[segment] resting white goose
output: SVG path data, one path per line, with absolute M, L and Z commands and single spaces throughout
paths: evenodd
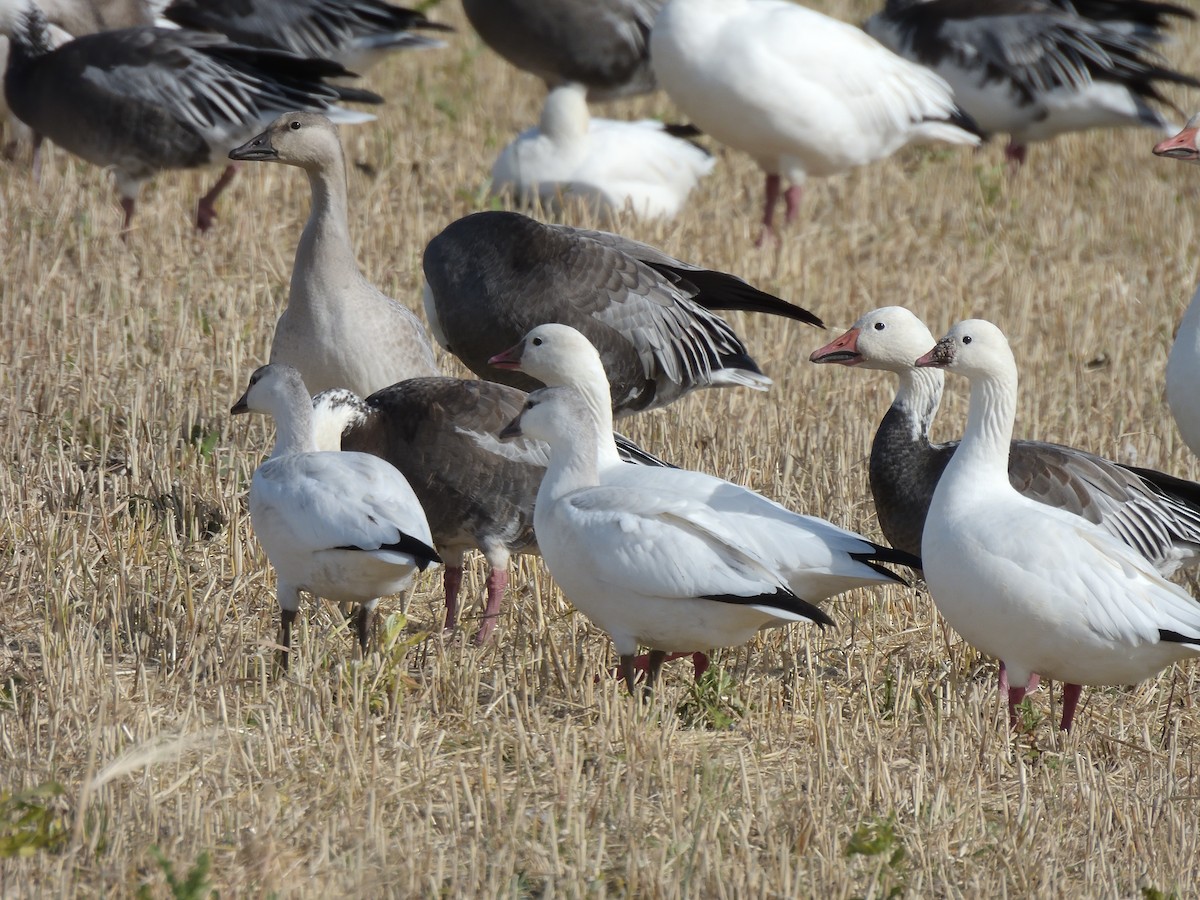
M 568 84 L 552 89 L 546 99 L 539 125 L 522 133 L 502 150 L 492 169 L 492 192 L 512 195 L 523 205 L 538 203 L 547 209 L 558 209 L 571 198 L 581 201 L 601 217 L 626 210 L 640 218 L 674 218 L 699 180 L 711 171 L 715 159 L 699 146 L 669 133 L 663 123 L 652 119 L 633 122 L 590 118 L 584 85 Z
M 444 46 L 442 41 L 417 33 L 421 31 L 448 32 L 450 27 L 429 20 L 423 13 L 377 0 L 176 0 L 163 13 L 167 19 L 185 28 L 219 33 L 238 43 L 287 51 L 305 57 L 331 59 L 360 75 L 391 52 L 404 49 L 434 48 Z
M 347 180 L 343 150 L 336 127 L 327 117 L 316 113 L 287 112 L 272 121 L 267 130 L 229 152 L 230 159 L 274 162 L 301 168 L 307 174 L 312 194 L 310 214 L 297 246 L 287 306 L 276 326 L 269 362 L 296 366 L 313 392 L 344 387 L 363 396 L 408 378 L 441 375 L 421 320 L 402 304 L 382 293 L 364 277 L 356 261 L 349 234 Z
M 356 619 L 359 644 L 366 651 L 371 616 L 380 596 L 401 592 L 411 583 L 414 572 L 440 560 L 433 548 L 428 521 L 408 482 L 393 466 L 370 454 L 318 451 L 315 445 L 311 399 L 298 372 L 289 366 L 267 365 L 253 372 L 246 393 L 232 406 L 231 413 L 262 412 L 273 417 L 277 430 L 275 450 L 253 475 L 248 501 L 256 535 L 277 574 L 281 624 L 282 663 L 286 669 L 292 628 L 299 607 L 301 591 L 335 601 L 361 604 Z
M 919 560 L 909 554 L 884 548 L 822 519 L 797 514 L 749 489 L 701 472 L 672 468 L 649 468 L 622 464 L 614 442 L 607 438 L 593 443 L 596 484 L 633 493 L 680 495 L 720 516 L 726 524 L 754 546 L 754 552 L 795 595 L 817 603 L 851 588 L 903 580 L 882 566 L 885 562 L 919 567 Z M 492 359 L 493 365 L 518 369 L 549 385 L 570 387 L 584 397 L 594 427 L 603 435 L 611 434 L 612 414 L 604 368 L 594 347 L 575 329 L 555 323 L 535 327 L 518 345 Z M 697 642 L 691 645 L 665 647 L 646 642 L 661 649 L 691 651 L 724 644 Z M 551 442 L 553 468 L 555 445 Z
M 707 135 L 749 154 L 767 175 L 763 239 L 770 234 L 782 178 L 792 183 L 786 193 L 786 221 L 794 220 L 804 179 L 834 175 L 885 158 L 910 143 L 937 141 L 975 146 L 980 140 L 955 102 L 951 89 L 939 76 L 894 54 L 858 28 L 785 0 L 669 0 L 659 15 L 651 35 L 652 60 L 660 83 L 680 109 Z
M 1160 82 L 1200 86 L 1196 79 L 1167 68 L 1157 52 L 1169 16 L 1194 18 L 1192 11 L 1165 3 L 1124 0 L 1120 3 L 1056 2 L 1049 0 L 888 0 L 883 11 L 867 20 L 866 31 L 896 52 L 935 71 L 953 87 L 956 99 L 986 134 L 1005 133 L 1012 136 L 1004 154 L 1013 164 L 1024 163 L 1029 142 L 1049 139 L 1063 133 L 1102 127 L 1137 126 L 1164 130 L 1171 127 L 1151 102 L 1167 103 L 1159 91 Z
M 229 146 L 245 139 L 286 109 L 315 108 L 347 122 L 367 122 L 375 117 L 337 107 L 338 100 L 379 103 L 383 99 L 370 92 L 327 84 L 321 79 L 349 73 L 336 63 L 232 44 L 223 38 L 181 30 L 140 27 L 85 35 L 51 50 L 44 16 L 31 0 L 0 6 L 0 29 L 10 37 L 10 53 L 5 80 L 5 96 L 14 114 L 36 132 L 93 164 L 113 168 L 124 217 L 124 233 L 129 230 L 140 185 L 160 170 L 201 167 L 224 156 Z M 214 201 L 232 179 L 236 168 L 230 166 L 198 204 L 196 224 L 203 231 L 216 219 Z
M 924 572 L 933 600 L 949 624 L 977 649 L 1004 660 L 1008 668 L 1010 720 L 1016 725 L 1016 704 L 1022 700 L 1031 673 L 1065 682 L 1062 729 L 1071 727 L 1082 685 L 1127 685 L 1150 677 L 1169 664 L 1200 654 L 1200 603 L 1161 576 L 1145 558 L 1102 529 L 1074 515 L 1021 496 L 1009 483 L 1008 461 L 1017 397 L 1017 368 L 1009 345 L 998 328 L 979 319 L 959 323 L 916 363 L 966 375 L 972 388 L 965 436 L 935 489 L 922 540 Z
M 705 269 L 677 260 L 647 245 L 610 233 L 543 224 L 514 212 L 480 212 L 452 223 L 430 242 L 424 254 L 425 308 L 435 339 L 477 375 L 528 390 L 540 386 L 534 378 L 490 368 L 487 359 L 518 342 L 530 329 L 546 322 L 568 324 L 584 333 L 600 352 L 609 378 L 614 411 L 620 416 L 665 405 L 697 388 L 736 385 L 764 389 L 770 384 L 730 326 L 710 310 L 733 309 L 770 313 L 821 326 L 814 314 L 757 289 L 733 275 Z
M 463 8 L 473 27 L 487 44 L 510 63 L 543 79 L 549 88 L 568 82 L 586 85 L 591 100 L 606 100 L 653 91 L 655 80 L 648 53 L 648 37 L 656 15 L 664 0 L 464 0 Z
M 1166 395 L 1169 408 L 1184 441 L 1194 454 L 1200 455 L 1200 382 L 1200 288 L 1192 298 L 1180 324 L 1168 358 L 1166 370 Z M 1200 113 L 1196 113 L 1178 134 L 1159 143 L 1154 149 L 1154 154 L 1195 164 L 1200 162 L 1197 136 L 1200 131 Z
M 918 368 L 913 361 L 935 341 L 926 326 L 912 313 L 903 307 L 887 307 L 867 313 L 845 334 L 811 354 L 810 361 L 894 372 L 899 381 L 895 399 L 874 435 L 868 473 L 881 529 L 891 545 L 919 555 L 926 516 L 936 485 L 959 443 L 932 444 L 928 434 L 942 397 L 944 374 L 938 369 Z M 1008 467 L 1012 487 L 1030 499 L 1079 515 L 1110 532 L 1147 558 L 1163 575 L 1170 575 L 1182 564 L 1200 564 L 1200 485 L 1151 470 L 1126 467 L 1078 449 L 1038 441 L 1018 440 L 1011 443 Z

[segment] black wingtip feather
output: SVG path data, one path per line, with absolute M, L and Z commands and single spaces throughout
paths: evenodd
M 879 545 L 872 545 L 874 549 L 870 552 L 858 553 L 850 553 L 851 558 L 871 568 L 880 574 L 890 579 L 907 586 L 910 584 L 909 580 L 886 567 L 884 563 L 905 566 L 916 571 L 922 571 L 922 562 L 920 558 L 910 553 L 900 550 Z
M 821 627 L 836 625 L 834 620 L 820 608 L 799 597 L 790 591 L 780 588 L 774 592 L 751 596 L 744 596 L 727 594 L 715 595 L 703 595 L 701 599 L 740 605 L 750 605 L 773 606 L 781 610 L 806 617 Z

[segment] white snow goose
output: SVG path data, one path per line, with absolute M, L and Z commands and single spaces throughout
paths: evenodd
M 1142 0 L 1067 3 L 1048 0 L 887 0 L 884 10 L 866 21 L 866 31 L 900 54 L 935 71 L 953 87 L 956 98 L 985 134 L 1005 133 L 1011 136 L 1004 155 L 1015 165 L 1025 162 L 1029 142 L 1049 139 L 1063 133 L 1103 127 L 1136 126 L 1165 130 L 1171 127 L 1152 103 L 1170 104 L 1159 91 L 1160 82 L 1200 86 L 1195 78 L 1167 68 L 1157 51 L 1169 16 L 1193 19 L 1195 14 L 1183 7 Z
M 884 562 L 918 567 L 920 562 L 914 555 L 882 547 L 822 519 L 798 514 L 744 487 L 704 473 L 676 468 L 651 468 L 622 464 L 615 443 L 611 440 L 612 410 L 604 369 L 597 351 L 578 330 L 557 323 L 535 327 L 518 345 L 493 358 L 493 365 L 520 370 L 551 386 L 569 388 L 583 399 L 587 413 L 586 429 L 606 437 L 579 441 L 592 455 L 589 478 L 592 484 L 631 496 L 678 497 L 720 519 L 723 527 L 753 548 L 753 555 L 794 595 L 816 604 L 852 588 L 903 580 L 883 566 Z M 606 621 L 624 604 L 637 604 L 633 596 L 610 601 L 617 609 L 593 615 L 591 601 L 578 599 L 564 583 L 564 591 L 587 615 L 612 634 L 622 657 L 635 652 L 630 640 L 618 640 Z M 692 641 L 651 638 L 649 634 L 633 635 L 653 648 L 689 652 L 725 644 L 706 631 L 704 639 L 697 633 Z M 544 532 L 536 517 L 544 499 L 558 495 L 552 486 L 535 507 L 535 526 L 545 559 Z M 554 441 L 537 432 L 551 447 L 551 471 L 566 458 Z M 581 450 L 576 446 L 567 452 L 573 460 Z M 621 660 L 627 674 L 634 661 Z M 652 670 L 664 657 L 651 657 Z M 556 578 L 555 562 L 546 560 Z M 684 604 L 675 604 L 677 611 L 689 608 Z
M 560 209 L 567 199 L 577 199 L 602 218 L 627 210 L 639 218 L 674 218 L 699 180 L 711 171 L 715 161 L 709 153 L 690 141 L 672 135 L 667 126 L 656 120 L 626 121 L 590 118 L 584 85 L 574 83 L 552 88 L 546 99 L 539 125 L 523 132 L 502 150 L 492 169 L 492 192 L 499 194 L 508 193 L 525 206 L 537 203 L 548 209 Z
M 974 647 L 1007 663 L 1010 721 L 1016 725 L 1016 705 L 1022 700 L 1032 672 L 1064 682 L 1062 729 L 1071 728 L 1082 685 L 1119 685 L 1140 682 L 1174 662 L 1200 654 L 1200 604 L 1179 587 L 1165 580 L 1143 556 L 1101 528 L 1078 516 L 1022 496 L 1009 482 L 1008 462 L 1017 396 L 1017 367 L 1007 341 L 996 326 L 978 319 L 959 323 L 916 363 L 966 375 L 972 388 L 965 435 L 936 487 L 922 538 L 924 573 L 932 598 L 945 619 Z
M 1166 396 L 1169 408 L 1184 441 L 1194 454 L 1200 455 L 1200 391 L 1196 390 L 1200 382 L 1200 289 L 1197 289 L 1182 319 L 1169 355 L 1166 370 Z M 1200 130 L 1200 113 L 1195 113 L 1178 134 L 1159 143 L 1152 151 L 1157 155 L 1195 164 L 1200 163 L 1197 135 Z
M 371 615 L 380 597 L 406 590 L 415 572 L 441 560 L 433 548 L 428 521 L 409 484 L 393 466 L 370 454 L 317 451 L 310 397 L 298 372 L 291 367 L 268 365 L 253 372 L 245 394 L 232 406 L 231 413 L 263 412 L 275 419 L 277 434 L 274 452 L 254 473 L 248 498 L 254 532 L 277 573 L 278 602 L 281 610 L 282 665 L 286 670 L 292 630 L 302 591 L 334 601 L 361 604 L 355 620 L 360 647 L 366 651 Z
M 808 311 L 759 290 L 735 276 L 684 263 L 649 246 L 611 233 L 544 224 L 517 213 L 496 211 L 471 214 L 451 224 L 430 242 L 424 254 L 425 308 L 435 339 L 477 375 L 529 390 L 540 386 L 533 378 L 489 367 L 488 358 L 520 341 L 529 330 L 548 321 L 570 325 L 583 333 L 598 348 L 609 376 L 614 411 L 619 416 L 666 405 L 694 388 L 735 385 L 764 389 L 770 384 L 730 326 L 710 310 L 731 309 L 769 313 L 820 326 L 821 320 Z
M 910 143 L 937 141 L 975 146 L 980 141 L 944 80 L 927 69 L 903 59 L 854 26 L 784 0 L 668 0 L 651 33 L 652 60 L 660 83 L 677 105 L 704 133 L 751 156 L 766 174 L 766 198 L 760 243 L 770 235 L 782 178 L 791 183 L 786 193 L 787 222 L 795 218 L 803 182 L 810 176 L 826 178 L 887 157 Z
M 124 232 L 128 231 L 141 184 L 160 170 L 204 167 L 288 109 L 315 108 L 345 122 L 367 122 L 375 117 L 336 106 L 339 100 L 380 103 L 381 97 L 366 91 L 327 84 L 322 79 L 349 73 L 336 63 L 233 44 L 220 37 L 182 30 L 141 27 L 85 35 L 52 50 L 48 42 L 45 17 L 31 1 L 6 7 L 0 15 L 0 29 L 10 36 L 10 52 L 5 81 L 5 97 L 14 114 L 36 132 L 95 165 L 113 167 L 124 215 Z M 196 224 L 203 231 L 215 220 L 214 202 L 236 171 L 231 165 L 198 204 Z
M 378 0 L 174 0 L 163 14 L 165 18 L 185 28 L 222 34 L 236 43 L 287 51 L 303 57 L 331 59 L 360 75 L 390 52 L 398 50 L 442 47 L 444 42 L 417 32 L 423 31 L 444 32 L 452 31 L 451 27 L 428 20 L 423 13 Z
M 653 91 L 656 86 L 648 50 L 649 33 L 663 0 L 463 0 L 464 13 L 485 43 L 510 63 L 543 79 L 549 88 L 569 82 L 585 85 L 591 100 L 606 100 Z
M 912 313 L 903 307 L 885 307 L 863 315 L 848 332 L 811 354 L 810 361 L 894 372 L 899 381 L 896 394 L 873 439 L 869 467 L 870 483 L 881 529 L 891 545 L 919 555 L 927 511 L 938 482 L 959 442 L 931 443 L 929 432 L 943 393 L 944 375 L 939 369 L 916 367 L 914 360 L 935 341 L 926 326 Z M 1152 470 L 1124 466 L 1079 449 L 1038 441 L 1018 440 L 1011 443 L 1008 462 L 1010 482 L 1023 496 L 1077 515 L 1101 527 L 1145 557 L 1162 575 L 1170 575 L 1183 564 L 1200 564 L 1200 485 Z

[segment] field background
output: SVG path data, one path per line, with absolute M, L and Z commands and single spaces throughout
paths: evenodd
M 1056 733 L 1059 686 L 1035 694 L 1029 733 L 1010 735 L 995 690 L 995 669 L 942 624 L 925 593 L 902 587 L 850 593 L 832 603 L 837 629 L 787 628 L 715 657 L 717 675 L 696 690 L 687 662 L 670 663 L 657 701 L 640 709 L 604 671 L 615 663 L 607 639 L 566 604 L 536 559 L 519 562 L 494 645 L 478 650 L 461 634 L 443 640 L 440 572 L 424 575 L 411 597 L 386 600 L 382 650 L 359 662 L 350 631 L 330 604 L 304 606 L 290 677 L 269 676 L 277 623 L 273 576 L 252 536 L 244 490 L 273 437 L 267 421 L 227 415 L 253 368 L 265 361 L 309 201 L 300 171 L 250 163 L 221 202 L 218 227 L 201 237 L 190 227 L 195 200 L 217 173 L 167 173 L 144 190 L 133 236 L 122 244 L 110 175 L 52 151 L 40 190 L 31 186 L 27 158 L 0 164 L 0 348 L 0 896 L 187 896 L 189 870 L 226 896 L 1145 896 L 1194 895 L 1200 868 L 1200 716 L 1196 665 L 1181 665 L 1134 689 L 1086 690 L 1074 734 Z M 774 385 L 770 392 L 712 391 L 627 423 L 630 435 L 671 460 L 746 483 L 792 507 L 878 537 L 864 459 L 894 386 L 880 374 L 809 365 L 807 355 L 872 307 L 906 304 L 940 333 L 966 315 L 989 317 L 1010 335 L 1023 375 L 1017 434 L 1060 442 L 1197 479 L 1200 467 L 1176 434 L 1163 400 L 1163 372 L 1172 334 L 1197 281 L 1199 169 L 1152 157 L 1153 133 L 1106 132 L 1033 146 L 1026 169 L 1009 178 L 998 142 L 977 153 L 926 149 L 808 188 L 800 220 L 775 248 L 755 249 L 762 177 L 745 157 L 725 150 L 686 214 L 670 226 L 621 221 L 617 229 L 687 260 L 734 272 L 825 317 L 828 332 L 764 317 L 732 317 Z M 431 12 L 460 28 L 445 50 L 395 57 L 368 79 L 389 101 L 376 124 L 344 132 L 351 161 L 351 229 L 365 273 L 419 311 L 421 250 L 450 221 L 485 206 L 488 169 L 501 146 L 537 118 L 542 87 L 483 48 L 452 1 Z M 952 383 L 935 436 L 957 437 L 966 411 L 963 385 Z M 1200 28 L 1186 28 L 1167 53 L 1179 68 L 1200 72 Z M 609 116 L 675 115 L 662 95 L 602 107 Z M 862 20 L 871 3 L 823 5 L 843 19 Z M 476 556 L 467 581 L 478 599 L 485 570 Z

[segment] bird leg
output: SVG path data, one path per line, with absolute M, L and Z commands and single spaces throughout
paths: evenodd
M 231 183 L 239 168 L 236 163 L 231 163 L 224 170 L 210 191 L 199 199 L 197 209 L 196 226 L 199 231 L 207 231 L 216 219 L 215 202 L 224 189 Z
M 121 234 L 122 241 L 127 241 L 131 228 L 131 224 L 135 209 L 135 200 L 131 197 L 121 197 L 120 204 L 124 212 L 124 217 Z
M 292 627 L 297 615 L 297 610 L 281 609 L 281 619 L 280 644 L 282 648 L 279 654 L 279 666 L 286 673 L 289 667 Z
M 1063 700 L 1063 714 L 1061 726 L 1061 730 L 1069 732 L 1081 693 L 1081 685 L 1068 683 L 1064 685 Z
M 787 188 L 784 194 L 785 200 L 785 224 L 792 224 L 796 218 L 803 193 L 802 185 L 792 185 Z
M 491 567 L 486 583 L 487 593 L 487 600 L 480 627 L 473 642 L 480 647 L 488 641 L 498 622 L 501 604 L 508 582 L 508 575 L 507 568 Z
M 697 651 L 693 653 L 675 652 L 667 654 L 663 662 L 671 661 L 689 656 L 693 659 L 694 677 L 698 680 L 708 668 L 710 664 L 707 654 L 701 651 Z M 650 655 L 631 656 L 630 659 L 635 673 L 641 671 L 649 672 L 652 661 Z M 623 675 L 624 669 L 624 664 L 618 668 L 611 670 L 612 677 L 619 677 Z
M 774 237 L 773 220 L 780 193 L 781 180 L 778 174 L 767 174 L 765 184 L 765 194 L 764 211 L 762 221 L 763 230 L 756 242 L 756 247 L 762 247 Z
M 356 612 L 355 619 L 355 624 L 358 641 L 362 654 L 365 656 L 367 652 L 367 647 L 371 629 L 373 608 L 368 604 L 361 604 Z
M 620 656 L 620 669 L 625 681 L 627 689 L 632 697 L 635 693 L 635 686 L 637 669 L 635 663 L 635 658 L 633 654 L 624 654 Z
M 662 667 L 668 656 L 665 651 L 657 650 L 651 650 L 647 657 L 649 661 L 644 691 L 647 695 L 652 693 L 659 676 Z
M 1008 706 L 1010 727 L 1016 729 L 1018 725 L 1017 707 L 1024 699 L 1026 692 L 1026 687 L 1008 687 Z
M 43 163 L 43 158 L 42 149 L 44 140 L 43 136 L 35 131 L 32 136 L 32 176 L 34 185 L 40 188 Z
M 462 562 L 458 566 L 448 563 L 444 566 L 443 579 L 446 607 L 445 630 L 450 631 L 454 629 L 457 621 L 458 603 L 458 597 L 461 587 L 463 575 Z
M 1027 145 L 1019 144 L 1014 141 L 1010 141 L 1005 147 L 1004 154 L 1006 161 L 1010 164 L 1011 168 L 1015 171 L 1025 164 L 1028 150 Z

